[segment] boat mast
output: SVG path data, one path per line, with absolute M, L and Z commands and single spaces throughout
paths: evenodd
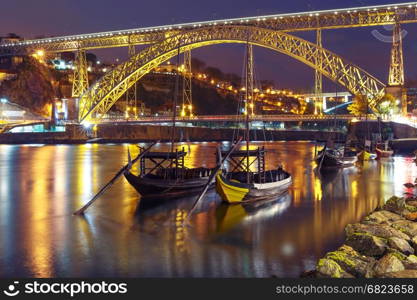
M 246 48 L 246 64 L 245 71 L 246 69 L 245 80 L 245 98 L 246 129 L 246 150 L 247 158 L 246 156 L 247 182 L 249 185 L 250 181 L 250 174 L 249 170 L 250 164 L 249 154 L 250 142 L 250 117 L 253 113 L 254 104 L 253 103 L 253 83 L 254 85 L 253 78 L 253 48 L 251 44 L 247 41 Z
M 172 107 L 173 113 L 172 125 L 171 134 L 171 151 L 169 152 L 173 153 L 174 152 L 175 142 L 175 138 L 176 118 L 176 111 L 178 99 L 179 87 L 179 73 L 178 69 L 179 67 L 180 51 L 180 47 L 178 47 L 177 59 L 176 66 L 176 70 L 177 70 L 175 82 L 173 108 Z

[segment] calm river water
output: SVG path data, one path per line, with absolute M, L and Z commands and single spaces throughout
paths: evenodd
M 266 144 L 268 165 L 274 166 L 280 163 L 293 175 L 293 184 L 289 193 L 280 199 L 257 206 L 229 206 L 222 204 L 214 190 L 207 195 L 203 207 L 192 216 L 191 226 L 183 227 L 181 223 L 195 199 L 182 199 L 146 212 L 137 210 L 139 196 L 123 177 L 87 211 L 84 217 L 76 217 L 71 214 L 90 199 L 126 162 L 128 144 L 118 145 L 89 144 L 85 145 L 0 145 L 0 277 L 253 277 L 297 277 L 302 271 L 313 268 L 316 260 L 326 252 L 339 246 L 343 240 L 343 229 L 346 224 L 357 221 L 393 194 L 401 195 L 406 191 L 402 183 L 413 182 L 417 174 L 417 169 L 411 157 L 395 157 L 393 161 L 371 162 L 341 171 L 326 178 L 319 178 L 314 171 L 314 144 L 307 142 L 274 142 Z M 191 152 L 186 161 L 187 166 L 214 166 L 216 143 L 193 143 L 184 147 Z M 166 144 L 158 144 L 157 150 L 168 149 Z M 137 152 L 137 146 L 130 145 L 131 152 Z

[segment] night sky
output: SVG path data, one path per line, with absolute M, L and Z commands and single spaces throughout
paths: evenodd
M 65 35 L 133 28 L 139 27 L 237 17 L 326 9 L 364 6 L 407 2 L 406 1 L 362 0 L 267 0 L 245 1 L 209 0 L 204 1 L 190 0 L 153 0 L 149 1 L 125 0 L 15 0 L 11 1 L 1 1 L 0 14 L 0 36 L 12 32 L 27 38 L 33 38 L 37 36 Z M 379 27 L 367 27 L 359 29 L 333 30 L 323 32 L 323 46 L 363 68 L 384 82 L 387 82 L 390 51 L 390 44 L 379 41 L 372 34 L 372 30 L 377 30 L 384 35 L 391 35 L 389 28 Z M 312 69 L 282 54 L 275 53 L 270 50 L 256 48 L 255 54 L 257 78 L 275 80 L 277 86 L 307 90 L 314 86 L 314 78 Z M 244 45 L 219 45 L 194 50 L 192 54 L 205 61 L 209 65 L 216 66 L 227 72 L 242 73 L 243 53 Z M 403 25 L 407 33 L 404 43 L 406 78 L 417 79 L 417 24 Z M 116 58 L 125 59 L 127 49 L 113 49 L 95 52 L 104 60 L 111 62 Z M 314 42 L 315 33 L 296 34 Z M 325 90 L 334 91 L 337 87 L 325 81 Z

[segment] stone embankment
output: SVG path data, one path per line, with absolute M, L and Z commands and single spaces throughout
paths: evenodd
M 346 237 L 345 243 L 335 251 L 329 252 L 319 260 L 314 271 L 308 272 L 303 276 L 314 277 L 355 278 L 361 277 L 372 278 L 417 278 L 417 233 L 417 198 L 400 198 L 393 196 L 383 206 L 378 208 L 363 219 L 360 223 L 348 224 L 345 229 Z

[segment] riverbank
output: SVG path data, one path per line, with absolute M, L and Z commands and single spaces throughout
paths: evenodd
M 335 251 L 329 252 L 317 262 L 316 270 L 304 273 L 302 277 L 309 277 L 358 278 L 362 277 L 371 278 L 417 278 L 417 233 L 417 198 L 413 197 L 405 198 L 399 198 L 394 196 L 381 206 L 364 218 L 359 223 L 349 224 L 345 227 L 346 238 L 344 244 Z

